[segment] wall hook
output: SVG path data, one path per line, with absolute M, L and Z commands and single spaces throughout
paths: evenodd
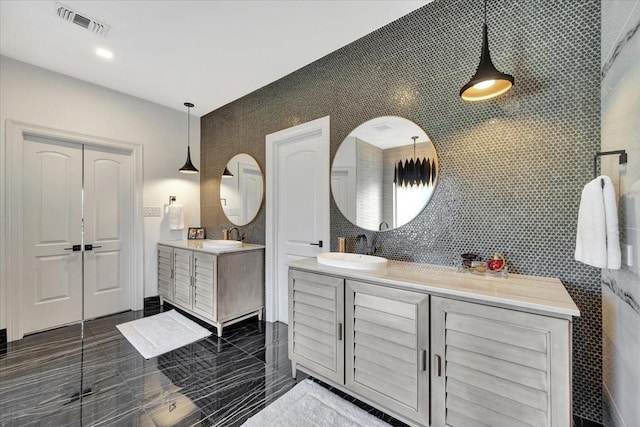
M 169 206 L 171 206 L 173 202 L 176 202 L 177 198 L 176 196 L 169 196 Z

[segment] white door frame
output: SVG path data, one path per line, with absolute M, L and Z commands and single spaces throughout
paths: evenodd
M 311 121 L 267 135 L 265 139 L 266 145 L 266 166 L 265 170 L 266 180 L 266 210 L 265 287 L 265 317 L 267 321 L 273 322 L 278 320 L 278 305 L 279 297 L 276 282 L 278 261 L 277 257 L 278 239 L 278 212 L 280 208 L 275 202 L 277 198 L 277 175 L 278 165 L 277 152 L 279 144 L 285 144 L 309 134 L 322 134 L 322 142 L 326 144 L 327 162 L 329 164 L 330 126 L 330 117 L 326 116 L 321 118 Z M 329 219 L 329 190 L 327 187 L 327 202 L 326 206 L 327 212 L 326 218 Z M 326 235 L 321 239 L 329 244 L 331 235 Z M 330 180 L 325 185 L 330 186 Z M 330 234 L 329 227 L 326 231 Z
M 22 145 L 27 135 L 87 145 L 96 147 L 122 150 L 131 153 L 132 207 L 133 211 L 132 226 L 132 264 L 131 273 L 132 293 L 131 298 L 133 310 L 143 309 L 144 275 L 142 196 L 143 184 L 143 145 L 34 125 L 16 121 L 6 120 L 6 153 L 3 166 L 6 182 L 2 213 L 5 218 L 3 234 L 4 237 L 0 243 L 0 252 L 4 254 L 0 276 L 4 284 L 6 300 L 3 305 L 6 313 L 8 342 L 20 339 L 24 336 L 22 324 L 22 301 L 23 243 L 23 224 L 22 220 L 23 192 L 22 174 L 23 156 Z

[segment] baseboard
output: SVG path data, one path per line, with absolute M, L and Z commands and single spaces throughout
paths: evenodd
M 610 416 L 614 426 L 619 427 L 627 427 L 627 425 L 624 421 L 616 404 L 606 384 L 603 381 L 603 404 L 608 406 L 608 412 Z
M 152 297 L 148 297 L 144 298 L 143 307 L 145 310 L 152 309 L 156 308 L 160 306 L 160 297 L 158 296 L 150 296 Z
M 600 423 L 589 420 L 576 415 L 573 416 L 574 427 L 602 427 L 604 426 Z

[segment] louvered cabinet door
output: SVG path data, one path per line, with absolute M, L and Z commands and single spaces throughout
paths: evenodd
M 570 322 L 566 320 L 442 298 L 433 297 L 431 310 L 432 336 L 432 416 L 434 426 L 463 427 L 467 426 L 524 427 L 569 427 L 571 423 L 570 374 Z
M 355 391 L 364 397 L 423 425 L 429 425 L 429 378 L 427 365 L 429 350 L 429 295 L 347 280 L 345 295 L 345 375 L 347 387 Z
M 293 270 L 289 271 L 289 358 L 295 363 L 306 367 L 323 376 L 340 384 L 344 384 L 344 348 L 342 339 L 344 319 L 344 279 Z
M 194 312 L 208 318 L 216 319 L 216 267 L 217 261 L 216 256 L 198 252 L 194 252 L 193 259 L 193 281 L 194 287 L 192 308 Z
M 173 249 L 169 247 L 161 245 L 158 245 L 158 294 L 163 298 L 169 300 L 173 300 L 173 268 L 172 264 L 173 256 Z
M 174 258 L 173 262 L 174 270 L 174 297 L 172 301 L 185 308 L 191 309 L 192 305 L 192 289 L 191 274 L 193 251 L 174 248 Z

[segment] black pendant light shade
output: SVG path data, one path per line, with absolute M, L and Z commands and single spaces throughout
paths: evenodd
M 233 177 L 234 175 L 229 171 L 228 167 L 225 166 L 224 172 L 223 173 L 223 177 Z
M 514 83 L 514 77 L 508 74 L 502 73 L 496 69 L 491 60 L 488 42 L 488 28 L 486 22 L 486 17 L 487 1 L 485 0 L 484 9 L 483 39 L 482 50 L 479 64 L 475 74 L 471 79 L 460 91 L 460 97 L 466 101 L 480 101 L 493 98 L 503 94 L 510 90 Z
M 417 136 L 416 137 L 412 137 L 414 145 L 414 158 L 405 160 L 405 162 L 399 161 L 395 167 L 394 172 L 394 184 L 400 186 L 425 186 L 434 185 L 436 178 L 436 169 L 435 160 L 433 161 L 427 158 L 419 159 L 415 159 L 415 147 Z
M 190 157 L 190 109 L 195 105 L 186 101 L 184 104 L 188 109 L 188 139 L 187 158 L 185 163 L 179 170 L 179 172 L 186 173 L 194 174 L 200 172 L 193 164 Z

